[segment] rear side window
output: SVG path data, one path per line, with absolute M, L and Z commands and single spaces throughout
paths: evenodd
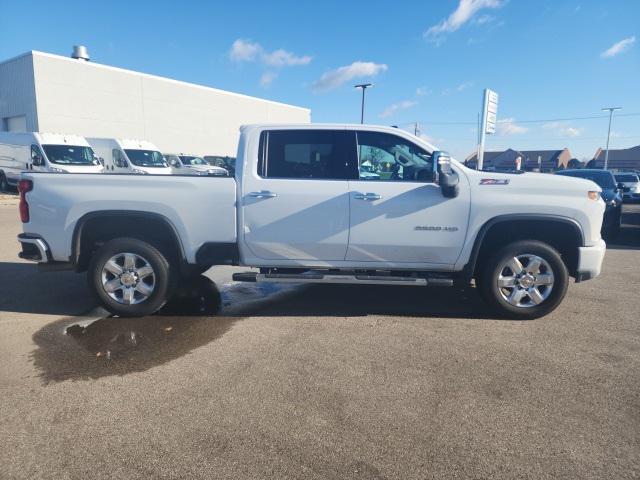
M 275 130 L 262 132 L 260 140 L 260 154 L 258 166 L 259 175 L 266 178 L 323 179 L 345 180 L 357 177 L 354 162 L 350 161 L 355 155 L 350 154 L 355 147 L 355 142 L 347 142 L 347 135 L 345 131 L 320 130 Z

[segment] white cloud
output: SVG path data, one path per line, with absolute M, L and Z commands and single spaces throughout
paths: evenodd
M 301 56 L 297 56 L 292 53 L 282 49 L 278 49 L 270 53 L 263 54 L 262 60 L 267 65 L 275 67 L 290 66 L 307 65 L 312 61 L 312 57 L 307 55 Z
M 260 85 L 264 87 L 268 87 L 277 77 L 277 73 L 269 71 L 268 72 L 264 72 L 261 76 L 260 81 Z
M 238 39 L 233 42 L 229 55 L 230 59 L 235 62 L 247 62 L 260 61 L 266 65 L 273 67 L 308 65 L 311 61 L 313 57 L 306 55 L 298 56 L 288 51 L 281 49 L 276 50 L 272 52 L 267 52 L 259 43 L 244 39 Z
M 495 17 L 491 15 L 487 14 L 483 14 L 473 21 L 474 24 L 481 25 L 487 23 L 489 23 L 495 20 Z
M 262 52 L 262 48 L 260 44 L 249 41 L 251 40 L 238 39 L 233 42 L 229 55 L 231 60 L 235 62 L 254 61 Z
M 620 41 L 611 46 L 610 48 L 600 54 L 601 58 L 610 58 L 622 53 L 630 48 L 634 44 L 636 40 L 636 36 L 631 36 Z
M 570 126 L 567 122 L 553 121 L 542 125 L 542 128 L 546 130 L 553 130 L 557 132 L 559 136 L 564 137 L 579 137 L 582 133 L 582 129 Z
M 438 24 L 431 26 L 423 35 L 428 38 L 436 38 L 446 33 L 454 32 L 474 17 L 475 14 L 484 9 L 493 9 L 501 7 L 503 4 L 502 0 L 460 0 L 458 6 L 454 12 L 449 15 L 449 17 Z M 483 16 L 483 21 L 478 23 L 485 23 L 491 18 Z
M 416 105 L 417 101 L 405 100 L 400 102 L 395 103 L 389 106 L 379 114 L 379 118 L 385 118 L 389 117 L 393 115 L 399 111 L 408 109 Z
M 517 124 L 515 118 L 506 118 L 501 120 L 496 124 L 496 128 L 498 135 L 504 136 L 508 136 L 522 134 L 527 132 L 528 128 Z
M 433 92 L 429 88 L 425 86 L 421 86 L 416 89 L 416 96 L 424 96 L 429 95 Z
M 580 129 L 573 127 L 568 127 L 561 129 L 559 132 L 561 136 L 566 137 L 577 137 L 581 135 L 581 129 Z
M 334 89 L 351 80 L 356 78 L 377 76 L 380 73 L 385 72 L 389 67 L 385 64 L 378 64 L 371 62 L 366 62 L 356 61 L 349 65 L 340 67 L 336 69 L 324 73 L 318 80 L 313 83 L 313 90 L 319 92 Z
M 446 96 L 456 92 L 461 92 L 473 86 L 473 82 L 468 81 L 461 84 L 460 84 L 453 88 L 448 88 L 442 91 L 442 95 Z

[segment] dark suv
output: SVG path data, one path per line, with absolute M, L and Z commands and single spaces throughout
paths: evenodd
M 609 170 L 591 169 L 574 169 L 555 172 L 559 175 L 569 176 L 587 179 L 592 181 L 599 185 L 602 189 L 601 195 L 606 205 L 602 228 L 602 235 L 606 238 L 612 238 L 616 236 L 620 233 L 623 201 L 622 190 L 616 182 L 614 175 Z

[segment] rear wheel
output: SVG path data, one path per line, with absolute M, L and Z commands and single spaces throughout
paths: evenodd
M 477 279 L 479 291 L 487 303 L 500 315 L 517 319 L 531 319 L 543 316 L 551 312 L 563 301 L 568 285 L 568 271 L 558 252 L 547 244 L 537 241 L 518 241 L 502 247 L 484 263 Z
M 113 314 L 125 317 L 134 317 L 152 314 L 164 305 L 170 293 L 170 265 L 164 255 L 156 248 L 141 240 L 130 238 L 118 238 L 108 242 L 97 251 L 89 265 L 88 274 L 89 285 L 106 309 Z

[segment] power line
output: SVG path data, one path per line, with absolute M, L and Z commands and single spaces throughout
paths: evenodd
M 506 124 L 535 123 L 556 122 L 580 120 L 603 119 L 608 118 L 608 115 L 594 115 L 590 116 L 567 117 L 559 118 L 538 119 L 520 120 L 505 120 L 507 119 L 498 120 L 497 123 Z M 476 126 L 478 122 L 440 122 L 424 121 L 419 123 L 433 125 L 472 125 Z M 640 116 L 640 112 L 634 113 L 617 114 L 616 117 L 625 117 Z M 417 122 L 402 123 L 401 126 L 409 125 L 413 125 Z

